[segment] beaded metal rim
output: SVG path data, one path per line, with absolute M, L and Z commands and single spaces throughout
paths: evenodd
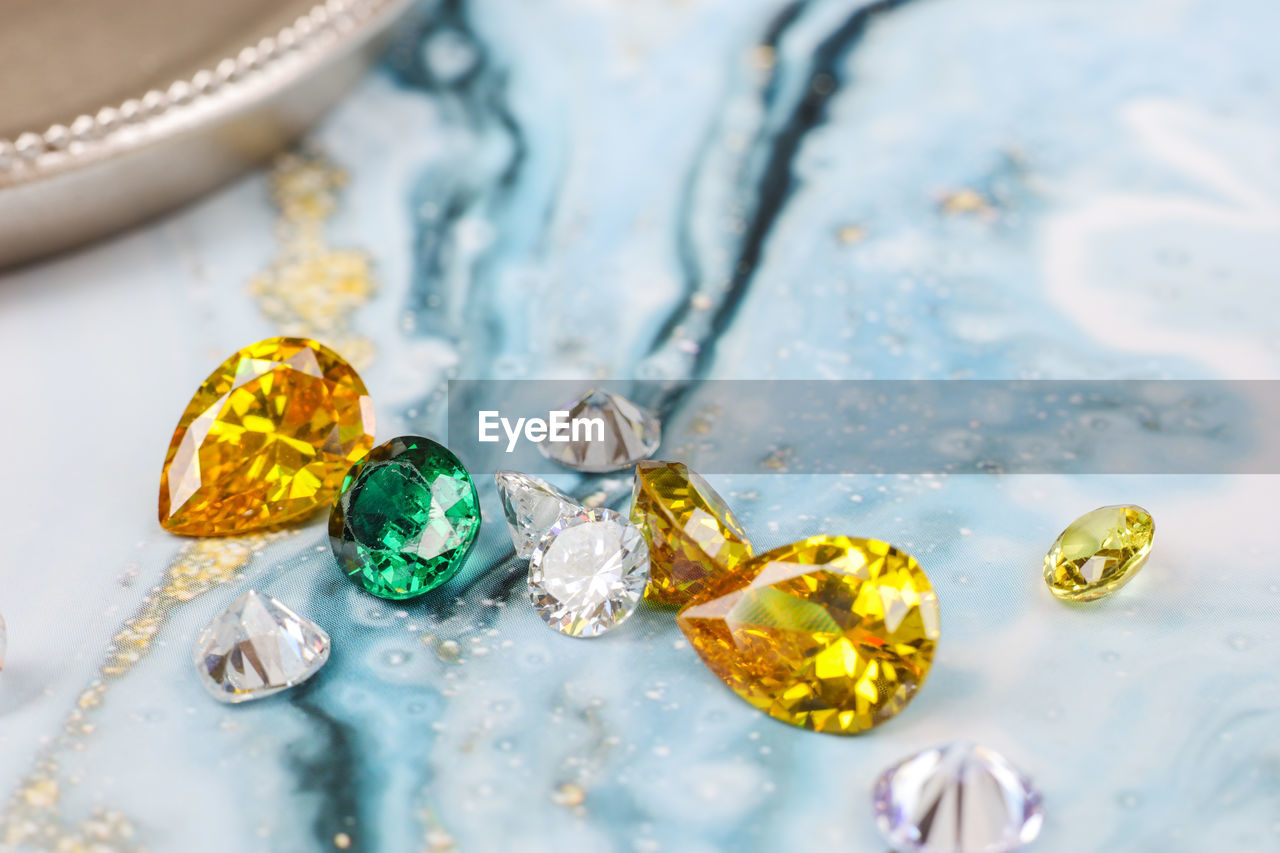
M 189 79 L 174 81 L 165 91 L 151 90 L 116 107 L 105 106 L 94 115 L 81 115 L 67 125 L 56 123 L 42 133 L 24 132 L 12 140 L 0 139 L 0 186 L 36 179 L 163 134 L 162 126 L 189 110 L 194 112 L 234 85 L 253 82 L 277 70 L 290 59 L 357 40 L 365 28 L 361 26 L 385 11 L 406 5 L 407 0 L 325 0 L 277 33 L 241 50 L 236 56 L 223 59 L 212 68 L 199 70 Z

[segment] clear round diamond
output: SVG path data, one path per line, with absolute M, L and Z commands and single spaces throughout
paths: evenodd
M 639 530 L 616 512 L 603 508 L 580 510 L 555 524 L 540 539 L 531 556 L 528 578 L 529 593 L 536 611 L 549 626 L 566 635 L 576 637 L 595 637 L 618 626 L 633 612 L 641 598 L 649 578 L 649 558 L 647 546 Z
M 879 779 L 872 798 L 878 829 L 897 853 L 1008 853 L 1037 838 L 1042 824 L 1041 797 L 1030 781 L 1000 754 L 983 746 L 960 742 L 925 750 L 888 769 Z
M 195 646 L 194 661 L 201 682 L 214 698 L 227 703 L 237 703 L 265 697 L 301 683 L 317 673 L 329 658 L 330 638 L 324 630 L 271 597 L 249 590 L 237 598 L 200 633 Z
M 562 407 L 569 412 L 569 421 L 598 420 L 603 424 L 603 431 L 593 428 L 581 429 L 576 437 L 568 441 L 542 440 L 537 447 L 546 458 L 578 471 L 598 473 L 625 469 L 652 455 L 660 446 L 661 428 L 658 419 L 646 409 L 615 393 L 594 389 Z
M 581 507 L 567 495 L 541 479 L 511 470 L 500 470 L 495 473 L 495 480 L 518 559 L 528 559 L 542 535 L 557 522 L 577 512 Z

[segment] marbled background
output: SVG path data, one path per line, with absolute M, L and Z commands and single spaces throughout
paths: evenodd
M 548 632 L 527 605 L 491 484 L 481 483 L 487 525 L 468 570 L 445 590 L 401 607 L 361 595 L 335 571 L 321 521 L 276 535 L 192 543 L 164 534 L 155 523 L 155 486 L 171 428 L 197 383 L 234 348 L 280 331 L 313 333 L 358 362 L 377 403 L 380 437 L 442 429 L 447 378 L 1279 378 L 1280 68 L 1274 47 L 1280 9 L 1266 0 L 930 0 L 872 3 L 758 0 L 459 0 L 421 6 L 387 60 L 311 137 L 302 152 L 167 219 L 108 243 L 0 277 L 0 352 L 3 375 L 0 608 L 9 624 L 9 656 L 0 680 L 0 845 L 71 850 L 832 850 L 883 851 L 869 816 L 868 790 L 882 767 L 937 741 L 969 737 L 999 748 L 1038 780 L 1047 801 L 1040 851 L 1266 851 L 1280 848 L 1280 583 L 1276 576 L 1276 477 L 817 477 L 761 472 L 714 479 L 763 547 L 824 530 L 889 539 L 919 557 L 941 596 L 944 635 L 929 683 L 900 717 L 857 739 L 822 737 L 764 719 L 703 669 L 666 613 L 647 610 L 604 640 L 579 643 Z M 200 689 L 189 658 L 198 627 L 250 584 L 315 617 L 334 635 L 332 662 L 308 687 L 247 707 L 218 706 Z M 1083 510 L 1115 502 L 1140 502 L 1157 518 L 1157 547 L 1143 575 L 1114 599 L 1086 609 L 1062 607 L 1041 584 L 1040 559 L 1057 532 Z M 623 495 L 625 481 L 563 479 L 565 488 Z

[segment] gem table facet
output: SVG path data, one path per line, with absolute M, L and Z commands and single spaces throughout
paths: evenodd
M 531 556 L 528 577 L 529 594 L 535 609 L 547 624 L 561 633 L 575 637 L 596 637 L 616 627 L 631 615 L 641 598 L 649 577 L 649 558 L 646 544 L 638 529 L 613 510 L 584 508 L 553 525 L 542 537 Z
M 1009 853 L 1038 837 L 1042 821 L 1041 797 L 1029 780 L 996 751 L 967 743 L 955 743 L 922 751 L 884 772 L 873 792 L 873 805 L 878 829 L 897 853 Z
M 570 421 L 599 421 L 603 429 L 581 429 L 577 437 L 567 441 L 542 440 L 537 446 L 545 457 L 574 470 L 597 473 L 625 469 L 652 455 L 661 443 L 660 423 L 652 413 L 622 396 L 611 392 L 594 389 L 562 407 L 568 411 Z
M 349 467 L 373 446 L 373 407 L 364 385 L 352 367 L 334 352 L 311 339 L 280 337 L 259 342 L 234 353 L 203 382 L 180 418 L 169 447 L 162 474 L 159 498 L 159 522 L 171 532 L 196 536 L 240 534 L 301 518 L 331 500 Z
M 324 630 L 271 597 L 249 590 L 237 598 L 200 633 L 195 646 L 194 662 L 202 683 L 212 696 L 222 702 L 235 703 L 266 697 L 307 680 L 327 662 L 331 640 Z
M 939 635 L 939 609 L 930 581 L 914 558 L 882 541 L 837 536 L 815 536 L 753 557 L 716 582 L 711 591 L 678 613 L 677 623 L 706 665 L 743 699 L 777 719 L 804 728 L 833 734 L 856 734 L 890 719 L 910 701 L 927 677 Z
M 453 453 L 435 441 L 421 437 L 407 436 L 393 439 L 373 449 L 347 476 L 331 513 L 329 528 L 330 542 L 341 569 L 368 592 L 386 599 L 407 599 L 426 593 L 448 580 L 459 570 L 475 540 L 482 520 L 477 490 L 467 470 Z
M 1154 524 L 1151 515 L 1136 504 L 1100 507 L 1078 518 L 1060 534 L 1045 558 L 1044 579 L 1054 595 L 1063 600 L 1078 602 L 1092 601 L 1114 592 L 1132 580 L 1147 560 L 1154 538 Z
M 541 479 L 511 470 L 500 470 L 495 473 L 495 480 L 517 557 L 528 560 L 541 536 L 557 522 L 573 514 L 582 508 L 567 495 Z
M 734 569 L 753 554 L 751 545 L 741 524 L 718 493 L 700 476 L 681 463 L 646 461 L 637 466 L 630 520 L 641 530 L 648 544 L 651 564 L 650 579 L 644 597 L 652 603 L 681 606 L 705 593 L 711 580 Z

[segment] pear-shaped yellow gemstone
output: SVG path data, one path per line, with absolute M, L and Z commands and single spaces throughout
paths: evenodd
M 1045 558 L 1044 578 L 1052 593 L 1060 599 L 1072 601 L 1090 601 L 1106 596 L 1128 583 L 1145 563 L 1153 543 L 1154 525 L 1151 515 L 1141 507 L 1134 505 L 1103 506 L 1078 518 L 1060 534 Z
M 716 584 L 709 599 L 695 601 L 678 614 L 677 623 L 707 666 L 743 699 L 772 716 L 796 726 L 834 734 L 856 734 L 895 716 L 915 695 L 929 671 L 939 635 L 939 611 L 935 593 L 916 559 L 882 541 L 836 536 L 817 536 L 755 556 Z
M 159 520 L 167 530 L 187 535 L 206 536 L 238 534 L 299 519 L 333 498 L 349 468 L 372 448 L 374 428 L 372 405 L 362 380 L 344 359 L 314 340 L 277 336 L 241 349 L 219 366 L 198 389 L 180 419 L 167 452 L 160 485 Z
M 667 605 L 683 605 L 704 593 L 715 578 L 733 569 L 752 555 L 752 548 L 740 523 L 725 502 L 703 478 L 681 463 L 651 461 L 637 464 L 631 519 L 641 531 L 649 545 L 650 579 L 643 596 L 650 602 Z

